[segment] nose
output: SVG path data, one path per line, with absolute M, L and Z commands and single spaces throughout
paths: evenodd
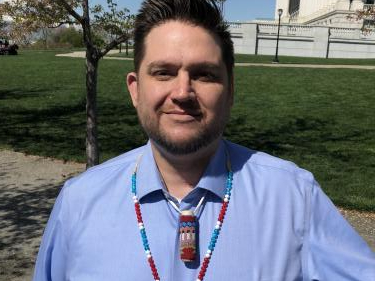
M 175 86 L 171 94 L 171 99 L 177 102 L 183 102 L 187 101 L 192 100 L 195 98 L 195 90 L 192 84 L 192 81 L 188 72 L 182 71 L 181 70 L 178 74 L 177 79 L 175 79 Z

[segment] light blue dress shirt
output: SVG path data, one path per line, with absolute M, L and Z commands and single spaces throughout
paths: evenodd
M 150 246 L 161 280 L 180 281 L 192 281 L 196 279 L 221 207 L 226 184 L 226 148 L 229 153 L 234 174 L 232 195 L 225 219 L 205 277 L 206 281 L 343 281 L 375 281 L 375 256 L 364 241 L 345 220 L 320 188 L 310 173 L 289 162 L 224 141 L 222 141 L 218 150 L 211 160 L 203 176 L 195 188 L 180 202 L 170 197 L 182 210 L 193 209 L 205 193 L 205 201 L 198 215 L 199 225 L 199 259 L 193 263 L 183 263 L 179 257 L 179 237 L 178 226 L 179 214 L 166 199 L 164 187 L 154 160 L 150 143 L 93 168 L 66 183 L 57 199 L 42 240 L 34 275 L 34 281 L 112 281 L 153 280 L 143 247 L 137 223 L 131 191 L 131 176 L 139 156 L 143 154 L 137 173 L 137 187 L 144 222 Z

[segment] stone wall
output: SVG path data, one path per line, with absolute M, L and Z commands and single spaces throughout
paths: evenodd
M 365 1 L 363 0 L 300 0 L 299 5 L 299 9 L 290 14 L 290 7 L 295 0 L 276 0 L 275 13 L 275 19 L 278 19 L 277 10 L 280 8 L 284 10 L 280 20 L 284 23 L 309 24 L 342 27 L 356 27 L 362 24 L 362 22 L 358 22 L 354 23 L 347 18 L 348 15 L 353 15 L 355 11 L 363 8 Z
M 360 29 L 352 28 L 334 28 L 319 26 L 293 25 L 295 24 L 286 25 L 282 24 L 280 27 L 279 48 L 278 55 L 309 57 L 334 58 L 375 58 L 375 32 L 371 32 L 363 33 Z M 271 55 L 275 54 L 278 26 L 277 24 L 238 23 L 230 23 L 230 29 L 236 53 L 247 54 Z

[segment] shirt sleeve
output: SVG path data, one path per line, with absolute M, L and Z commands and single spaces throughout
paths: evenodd
M 66 229 L 66 224 L 64 227 L 64 220 L 68 219 L 63 217 L 66 208 L 64 208 L 64 188 L 57 198 L 43 235 L 34 271 L 33 281 L 65 281 L 67 257 Z
M 330 200 L 323 192 L 317 183 L 314 182 L 311 192 L 309 211 L 307 224 L 308 226 L 305 247 L 307 247 L 307 262 L 308 274 L 304 276 L 304 280 L 325 281 L 329 280 L 352 281 L 366 281 L 375 280 L 375 255 L 366 243 L 352 227 L 343 217 Z

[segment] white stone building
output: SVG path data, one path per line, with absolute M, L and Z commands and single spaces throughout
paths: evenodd
M 363 21 L 350 20 L 348 16 L 354 14 L 356 10 L 363 9 L 367 5 L 374 5 L 374 0 L 276 0 L 275 19 L 278 19 L 277 9 L 283 9 L 283 14 L 281 18 L 282 23 L 292 23 L 306 25 L 351 28 L 361 28 L 363 24 Z

